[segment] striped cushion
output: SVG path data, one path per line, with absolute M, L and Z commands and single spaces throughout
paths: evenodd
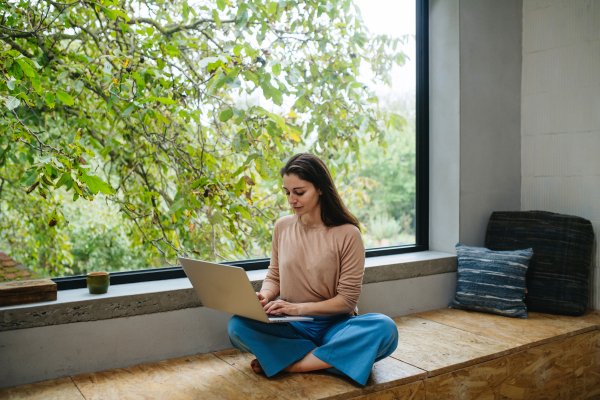
M 455 298 L 450 304 L 451 308 L 492 313 L 510 317 L 527 318 L 527 310 L 524 300 L 526 291 L 525 287 L 526 277 L 529 261 L 533 255 L 533 249 L 509 251 L 493 251 L 485 248 L 465 246 L 459 243 L 456 247 L 458 259 L 458 277 L 457 292 Z

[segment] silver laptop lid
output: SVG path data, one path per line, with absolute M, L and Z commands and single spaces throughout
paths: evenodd
M 269 319 L 260 303 L 244 269 L 239 267 L 222 265 L 203 261 L 178 257 L 180 262 L 204 306 L 218 310 L 269 323 Z

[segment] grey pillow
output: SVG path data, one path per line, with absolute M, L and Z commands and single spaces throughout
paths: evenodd
M 486 234 L 485 246 L 490 249 L 505 251 L 531 247 L 534 251 L 527 273 L 527 285 L 528 291 L 525 302 L 529 311 L 553 314 L 577 316 L 585 313 L 588 307 L 589 301 L 590 268 L 592 261 L 595 236 L 591 222 L 581 217 L 565 215 L 542 211 L 514 211 L 510 212 L 495 212 L 491 215 Z
M 511 317 L 527 318 L 527 310 L 524 300 L 526 292 L 526 275 L 530 259 L 533 255 L 533 249 L 509 251 L 493 251 L 486 248 L 465 246 L 459 243 L 456 247 L 458 259 L 458 277 L 457 292 L 455 298 L 450 304 L 451 308 L 491 313 Z

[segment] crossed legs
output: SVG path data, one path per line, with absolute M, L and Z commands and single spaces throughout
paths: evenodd
M 283 371 L 288 372 L 306 372 L 313 371 L 330 368 L 333 366 L 323 361 L 318 358 L 313 354 L 313 350 L 300 360 L 293 363 L 284 368 Z M 255 373 L 260 373 L 264 372 L 258 360 L 254 359 L 251 363 L 251 367 Z
M 229 338 L 233 346 L 242 351 L 254 354 L 257 358 L 251 365 L 255 373 L 263 372 L 270 377 L 280 371 L 295 372 L 305 372 L 326 369 L 334 373 L 340 373 L 350 377 L 360 384 L 365 384 L 371 371 L 372 364 L 390 355 L 397 347 L 398 333 L 395 323 L 388 317 L 381 314 L 367 314 L 362 316 L 343 319 L 333 323 L 323 336 L 315 336 L 314 332 L 300 324 L 292 326 L 293 323 L 283 324 L 268 324 L 236 316 L 230 320 L 228 328 Z

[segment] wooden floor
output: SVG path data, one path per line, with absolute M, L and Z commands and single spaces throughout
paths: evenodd
M 502 399 L 600 399 L 600 312 L 590 312 L 581 318 L 529 313 L 529 319 L 515 319 L 486 314 L 447 309 L 432 311 L 395 318 L 399 333 L 399 346 L 392 356 L 376 364 L 366 387 L 361 387 L 348 380 L 323 372 L 299 374 L 279 374 L 272 378 L 254 374 L 249 366 L 252 355 L 235 350 L 204 354 L 59 379 L 0 390 L 0 399 L 285 399 L 359 399 L 363 400 Z

